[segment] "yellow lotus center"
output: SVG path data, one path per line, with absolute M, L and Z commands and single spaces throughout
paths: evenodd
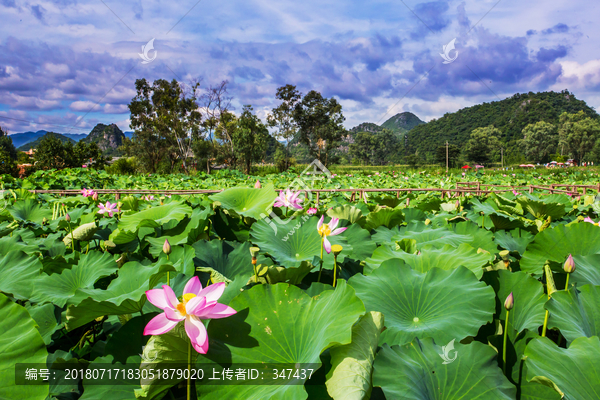
M 180 314 L 184 316 L 187 315 L 186 310 L 186 303 L 190 301 L 192 298 L 196 297 L 196 295 L 192 293 L 187 293 L 183 295 L 183 301 L 177 304 L 176 308 Z
M 323 237 L 324 236 L 328 236 L 331 234 L 331 230 L 328 225 L 329 224 L 323 224 L 318 230 L 319 234 Z

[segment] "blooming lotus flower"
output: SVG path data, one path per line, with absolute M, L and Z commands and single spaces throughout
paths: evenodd
M 331 252 L 331 245 L 327 238 L 329 236 L 334 236 L 344 232 L 347 228 L 336 228 L 339 222 L 339 218 L 332 218 L 328 224 L 324 224 L 324 214 L 320 219 L 317 226 L 318 231 L 319 235 L 323 238 L 323 246 L 328 254 Z
M 111 203 L 107 201 L 106 206 L 101 203 L 97 206 L 101 209 L 97 212 L 100 214 L 109 213 L 107 214 L 112 218 L 113 214 L 119 212 L 116 210 L 117 206 L 117 204 L 111 204 Z
M 515 190 L 514 190 L 512 191 L 513 195 L 517 196 L 521 194 Z
M 83 196 L 84 197 L 93 196 L 94 192 L 95 194 L 94 190 L 90 189 L 86 189 L 84 188 L 80 191 Z
M 594 222 L 589 216 L 584 219 L 584 222 L 592 223 L 593 225 L 600 226 L 600 220 L 598 223 Z
M 254 188 L 261 188 L 261 184 L 259 180 L 257 180 L 254 186 Z
M 563 266 L 563 270 L 568 273 L 571 273 L 575 271 L 575 266 L 573 258 L 571 254 L 569 254 L 569 255 Z
M 318 210 L 316 208 L 312 207 L 308 209 L 306 213 L 309 215 L 313 215 L 317 213 Z
M 505 309 L 509 311 L 513 308 L 514 304 L 514 299 L 512 291 L 506 299 L 504 305 Z
M 88 165 L 84 164 L 83 163 L 82 168 L 87 168 L 87 166 Z
M 295 192 L 290 191 L 292 190 L 286 189 L 285 194 L 283 190 L 280 191 L 280 195 L 275 199 L 274 207 L 292 207 L 298 209 L 304 209 L 300 204 L 304 199 L 299 198 L 301 191 Z
M 164 284 L 161 289 L 154 289 L 146 291 L 147 300 L 164 311 L 149 321 L 144 330 L 144 335 L 160 335 L 168 332 L 176 326 L 179 322 L 184 321 L 185 329 L 194 349 L 201 354 L 207 354 L 209 343 L 206 329 L 201 320 L 206 319 L 215 319 L 227 317 L 237 313 L 233 308 L 217 302 L 225 288 L 225 283 L 221 282 L 210 285 L 203 289 L 198 276 L 193 276 L 184 287 L 182 299 L 178 300 L 172 288 Z

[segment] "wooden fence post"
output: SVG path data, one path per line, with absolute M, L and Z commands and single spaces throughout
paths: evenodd
M 320 192 L 317 192 L 316 195 L 316 206 L 318 209 L 319 201 L 319 196 Z

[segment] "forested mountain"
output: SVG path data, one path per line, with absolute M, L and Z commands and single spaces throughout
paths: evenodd
M 9 134 L 9 136 L 17 148 L 22 146 L 44 136 L 49 131 L 43 130 L 38 131 L 34 132 L 31 131 L 19 133 Z M 76 142 L 86 137 L 87 134 L 63 134 L 62 135 L 71 139 Z
M 81 140 L 85 143 L 95 142 L 102 151 L 104 155 L 111 156 L 116 156 L 121 155 L 117 148 L 122 145 L 122 143 L 125 136 L 116 124 L 105 125 L 100 123 L 96 125 L 87 137 Z
M 411 130 L 417 126 L 418 126 L 426 123 L 421 120 L 414 114 L 410 112 L 403 112 L 397 114 L 390 118 L 381 125 L 382 128 L 385 128 L 395 132 L 403 133 Z
M 500 131 L 500 142 L 504 143 L 508 151 L 518 152 L 518 145 L 517 141 L 523 138 L 522 131 L 525 126 L 542 121 L 553 124 L 558 123 L 560 114 L 566 112 L 572 114 L 582 110 L 587 116 L 594 118 L 599 117 L 595 110 L 587 105 L 584 101 L 576 99 L 574 95 L 565 90 L 561 92 L 545 92 L 516 94 L 509 98 L 499 101 L 487 103 L 465 108 L 453 113 L 447 113 L 443 117 L 415 127 L 407 133 L 407 153 L 413 154 L 417 152 L 422 157 L 435 153 L 438 147 L 442 145 L 447 141 L 461 148 L 464 147 L 474 129 L 486 127 L 492 125 Z
M 62 134 L 52 132 L 48 132 L 43 135 L 38 137 L 38 138 L 19 147 L 18 148 L 19 151 L 27 151 L 31 148 L 37 148 L 44 137 L 49 136 L 54 136 L 61 140 L 61 142 L 70 142 L 74 144 L 76 143 L 76 141 Z

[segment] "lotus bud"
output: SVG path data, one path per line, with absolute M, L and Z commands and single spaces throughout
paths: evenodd
M 48 221 L 46 217 L 44 217 L 42 221 L 42 225 L 44 225 L 48 224 Z
M 250 252 L 252 256 L 252 264 L 255 265 L 256 265 L 257 261 L 257 257 L 258 253 L 260 250 L 260 248 L 256 247 L 250 247 Z
M 163 252 L 168 255 L 171 253 L 171 246 L 168 240 L 169 239 L 165 239 L 165 242 L 163 246 Z
M 509 311 L 513 308 L 514 304 L 514 300 L 513 293 L 511 292 L 505 301 L 504 306 L 507 311 Z
M 344 248 L 340 245 L 336 244 L 331 246 L 331 249 L 335 256 L 339 255 L 343 249 Z
M 65 215 L 65 220 L 68 222 L 72 221 L 71 220 L 70 216 L 67 212 Z
M 93 201 L 98 201 L 98 193 L 96 192 L 94 192 L 92 196 Z
M 571 273 L 575 271 L 575 266 L 573 258 L 571 254 L 569 254 L 569 255 L 563 266 L 563 270 L 568 273 Z
M 254 188 L 261 188 L 261 184 L 259 180 L 257 180 L 255 184 Z

